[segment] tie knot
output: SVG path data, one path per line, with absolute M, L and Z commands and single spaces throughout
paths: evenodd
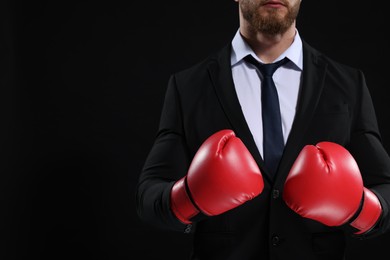
M 258 68 L 265 78 L 266 77 L 272 77 L 273 73 L 275 72 L 277 68 L 288 62 L 288 58 L 286 57 L 281 60 L 274 63 L 264 64 L 258 62 L 252 55 L 249 55 L 244 58 L 247 62 L 248 62 L 252 64 Z

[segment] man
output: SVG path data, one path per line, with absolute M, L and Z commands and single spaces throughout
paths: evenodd
M 301 39 L 296 26 L 301 0 L 235 0 L 239 6 L 240 27 L 231 43 L 219 52 L 200 63 L 171 77 L 169 82 L 157 137 L 143 168 L 137 188 L 137 210 L 143 220 L 158 227 L 193 234 L 194 242 L 190 259 L 345 259 L 345 236 L 367 239 L 383 234 L 389 230 L 390 174 L 390 159 L 382 145 L 372 102 L 362 72 L 336 62 L 314 49 Z M 263 99 L 268 90 L 261 88 L 267 82 L 276 86 L 277 96 L 272 108 L 264 107 L 271 97 Z M 280 62 L 285 62 L 275 69 L 270 78 L 261 68 Z M 278 140 L 273 138 L 279 130 L 283 150 L 275 152 Z M 274 127 L 268 132 L 269 123 L 276 122 L 280 116 L 281 131 Z M 267 113 L 275 112 L 275 101 L 279 112 L 268 121 Z

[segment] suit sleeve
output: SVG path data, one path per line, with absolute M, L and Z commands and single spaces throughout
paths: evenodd
M 162 110 L 159 127 L 154 143 L 147 157 L 139 177 L 138 183 L 136 189 L 136 201 L 137 213 L 142 220 L 151 225 L 163 229 L 182 231 L 186 230 L 186 226 L 179 221 L 174 216 L 170 208 L 170 192 L 173 185 L 176 181 L 186 174 L 190 162 L 183 132 L 182 115 L 180 100 L 176 85 L 174 76 L 172 76 L 169 81 Z
M 361 239 L 375 237 L 384 233 L 390 230 L 389 212 L 390 194 L 390 158 L 382 143 L 373 103 L 368 89 L 366 85 L 364 76 L 360 71 L 360 82 L 362 82 L 360 89 L 360 93 L 354 113 L 354 129 L 351 136 L 350 144 L 348 148 L 356 160 L 359 166 L 365 186 L 375 193 L 380 200 L 383 210 L 380 220 L 374 229 L 361 237 Z

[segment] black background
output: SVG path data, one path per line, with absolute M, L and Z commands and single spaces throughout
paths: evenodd
M 170 74 L 199 61 L 231 40 L 238 27 L 237 5 L 234 1 L 178 0 L 164 2 L 152 1 L 24 1 L 1 0 L 0 5 L 0 116 L 1 120 L 0 155 L 0 259 L 66 259 L 78 257 L 93 259 L 186 259 L 191 238 L 184 235 L 156 230 L 142 223 L 136 215 L 134 199 L 135 184 L 156 132 L 167 81 Z M 390 106 L 385 92 L 388 85 L 386 64 L 380 61 L 389 58 L 389 40 L 385 38 L 385 9 L 368 2 L 358 5 L 355 1 L 333 2 L 319 0 L 303 2 L 297 24 L 301 37 L 312 45 L 335 59 L 363 70 L 374 101 L 385 147 L 390 152 L 390 132 L 387 115 Z M 371 241 L 353 242 L 349 248 L 349 259 L 377 259 L 387 251 L 386 245 L 390 240 L 389 235 Z

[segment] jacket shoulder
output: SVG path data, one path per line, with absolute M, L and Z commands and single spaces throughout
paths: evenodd
M 329 72 L 339 73 L 347 75 L 350 74 L 352 75 L 356 75 L 361 73 L 361 69 L 358 68 L 354 66 L 338 60 L 313 47 L 307 43 L 308 42 L 303 41 L 303 46 L 304 54 L 308 59 L 312 59 L 315 62 L 321 62 L 327 65 L 327 68 Z
M 171 77 L 175 77 L 177 81 L 189 81 L 196 82 L 196 80 L 201 79 L 208 76 L 209 69 L 215 66 L 224 67 L 229 68 L 230 64 L 230 59 L 231 45 L 229 44 L 218 50 L 213 52 L 207 56 L 203 59 L 182 70 L 176 72 L 171 75 Z

